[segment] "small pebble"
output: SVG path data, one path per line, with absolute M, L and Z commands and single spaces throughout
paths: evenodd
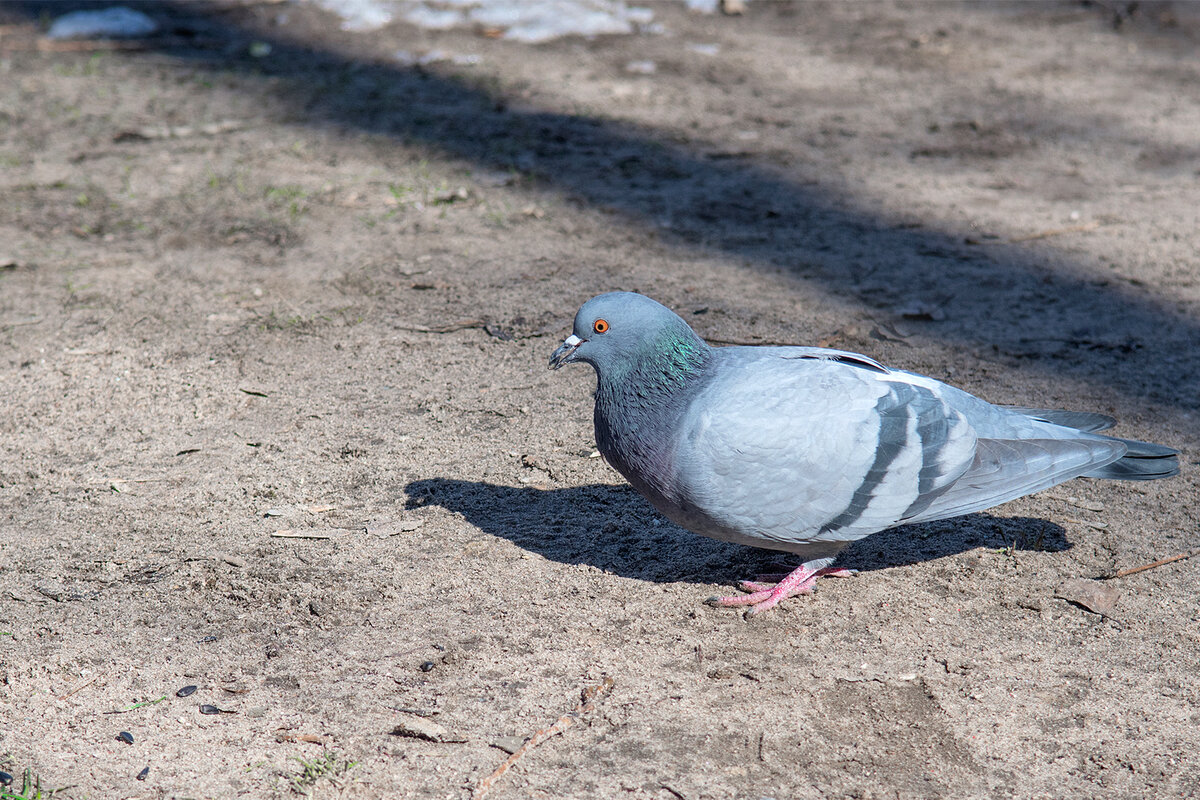
M 149 772 L 149 766 L 146 766 L 137 774 L 136 779 L 140 781 L 144 781 L 147 777 Z
M 13 781 L 13 776 L 6 772 L 0 771 L 0 785 L 6 786 L 10 785 Z
M 429 672 L 433 670 L 436 666 L 434 662 L 430 661 L 426 661 L 420 665 L 420 670 L 423 672 Z
M 119 740 L 131 745 L 134 743 L 134 739 L 131 733 L 127 731 L 122 731 L 115 737 Z
M 188 697 L 196 691 L 198 687 L 194 685 L 188 685 L 183 687 L 176 692 L 176 696 L 182 698 Z
M 208 704 L 204 704 L 199 707 L 200 713 L 206 715 L 213 715 L 221 713 L 221 710 L 216 706 Z

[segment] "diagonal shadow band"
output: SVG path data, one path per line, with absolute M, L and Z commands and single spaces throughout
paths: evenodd
M 1022 368 L 1113 389 L 1134 400 L 1150 399 L 1185 410 L 1200 409 L 1200 323 L 1169 298 L 1098 280 L 1072 265 L 1049 266 L 1038 253 L 1011 247 L 980 248 L 949 232 L 904 226 L 859 209 L 854 198 L 782 174 L 765 164 L 735 162 L 706 155 L 702 147 L 674 142 L 660 132 L 580 114 L 515 107 L 502 91 L 449 74 L 363 59 L 300 39 L 288 40 L 280 30 L 235 21 L 229 10 L 204 4 L 134 4 L 160 19 L 171 34 L 161 47 L 169 56 L 203 69 L 234 71 L 257 80 L 303 123 L 314 125 L 334 124 L 389 137 L 400 143 L 420 143 L 483 168 L 514 171 L 525 181 L 618 215 L 625 225 L 653 231 L 682 251 L 723 255 L 757 268 L 803 276 L 832 296 L 864 294 L 864 268 L 874 286 L 885 285 L 897 304 L 935 294 L 949 280 L 972 288 L 953 297 L 952 320 L 927 331 L 954 346 L 995 349 L 1000 357 L 1023 358 Z M 30 16 L 55 15 L 96 3 L 23 2 L 8 7 Z M 1030 318 L 1037 317 L 1040 341 L 1061 343 L 1049 353 L 1023 343 Z M 251 40 L 271 44 L 271 59 L 256 59 L 246 54 Z
M 787 554 L 721 542 L 694 535 L 665 521 L 630 486 L 597 484 L 561 489 L 518 488 L 483 482 L 430 477 L 410 482 L 405 488 L 409 508 L 436 505 L 457 514 L 487 534 L 506 539 L 524 549 L 563 564 L 587 564 L 627 578 L 657 582 L 692 581 L 710 583 L 729 583 L 789 562 Z M 903 527 L 871 535 L 844 550 L 838 563 L 864 571 L 935 560 L 981 547 L 1057 551 L 1070 549 L 1064 529 L 1057 524 L 1034 518 L 1001 518 L 982 513 L 951 520 Z

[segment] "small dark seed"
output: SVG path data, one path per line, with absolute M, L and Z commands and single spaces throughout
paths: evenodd
M 9 786 L 13 781 L 13 776 L 6 772 L 0 771 L 0 785 Z
M 430 661 L 426 661 L 420 665 L 420 670 L 423 672 L 428 672 L 433 670 L 436 666 L 434 662 Z
M 136 779 L 140 781 L 144 781 L 147 777 L 149 772 L 149 766 L 146 766 L 137 774 Z
M 119 740 L 131 745 L 134 743 L 134 739 L 131 733 L 127 731 L 122 731 L 115 737 Z
M 198 687 L 194 685 L 188 685 L 183 687 L 176 692 L 177 697 L 188 697 L 196 691 Z
M 198 707 L 201 714 L 209 715 L 213 715 L 221 713 L 221 710 L 213 705 L 205 704 Z

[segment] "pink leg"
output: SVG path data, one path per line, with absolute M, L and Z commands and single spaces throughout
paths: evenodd
M 724 607 L 751 606 L 746 613 L 747 618 L 770 609 L 788 597 L 810 594 L 814 591 L 816 579 L 820 577 L 848 577 L 854 574 L 853 570 L 825 566 L 833 559 L 818 559 L 801 565 L 786 576 L 758 576 L 765 579 L 782 578 L 773 584 L 760 581 L 743 581 L 738 585 L 749 594 L 739 596 L 719 597 L 711 597 L 706 602 L 711 606 Z

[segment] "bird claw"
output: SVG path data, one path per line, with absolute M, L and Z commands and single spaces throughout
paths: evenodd
M 749 619 L 773 607 L 785 599 L 799 595 L 814 594 L 816 579 L 820 577 L 849 577 L 857 573 L 857 570 L 825 567 L 814 569 L 805 563 L 786 576 L 759 576 L 760 580 L 746 580 L 739 582 L 739 587 L 749 594 L 733 596 L 711 596 L 704 603 L 714 607 L 735 607 L 750 606 L 745 613 L 745 618 Z M 769 577 L 780 577 L 779 582 L 769 583 L 760 579 Z

